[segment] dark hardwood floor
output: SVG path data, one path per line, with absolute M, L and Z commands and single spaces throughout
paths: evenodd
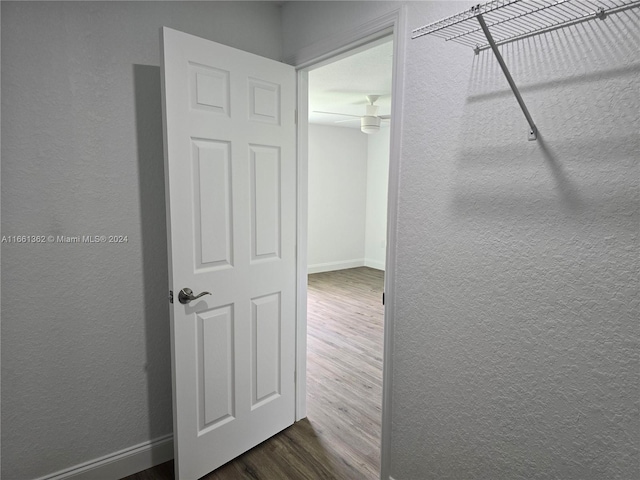
M 307 418 L 295 424 L 203 478 L 207 480 L 366 480 L 379 478 L 382 381 L 383 309 L 381 302 L 384 272 L 364 267 L 310 275 L 308 297 L 308 363 L 307 367 L 308 395 Z M 123 480 L 174 480 L 172 461 L 128 477 Z

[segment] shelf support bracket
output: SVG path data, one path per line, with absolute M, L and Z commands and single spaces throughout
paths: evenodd
M 529 125 L 528 140 L 532 141 L 537 139 L 537 128 L 526 106 L 514 81 L 501 55 L 489 30 L 484 20 L 483 16 L 480 12 L 476 17 L 485 35 L 496 58 L 524 114 Z

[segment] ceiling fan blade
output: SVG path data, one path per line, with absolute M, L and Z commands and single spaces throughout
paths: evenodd
M 391 119 L 391 115 L 379 115 L 379 118 L 383 120 L 386 120 Z
M 360 118 L 360 116 L 356 115 L 345 114 L 341 113 L 333 112 L 317 111 L 313 111 L 312 113 L 316 113 L 334 115 L 348 116 L 351 117 Z
M 360 121 L 360 117 L 357 117 L 357 118 L 342 120 L 336 121 L 333 123 L 342 123 L 351 122 Z

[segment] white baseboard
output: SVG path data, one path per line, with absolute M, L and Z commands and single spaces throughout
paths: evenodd
M 365 265 L 364 259 L 357 259 L 353 260 L 341 261 L 316 264 L 308 266 L 308 273 L 310 274 L 338 270 L 360 267 Z
M 364 262 L 364 266 L 384 271 L 385 269 L 385 264 L 386 263 L 375 260 L 369 259 L 365 259 Z
M 116 480 L 139 472 L 173 459 L 174 455 L 173 446 L 173 435 L 169 434 L 107 455 L 39 478 L 38 480 Z

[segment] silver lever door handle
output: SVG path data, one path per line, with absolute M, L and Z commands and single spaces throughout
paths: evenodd
M 211 295 L 211 292 L 203 292 L 196 296 L 193 295 L 193 291 L 189 288 L 185 287 L 179 292 L 178 299 L 181 304 L 186 304 L 191 301 L 195 300 L 205 295 Z

